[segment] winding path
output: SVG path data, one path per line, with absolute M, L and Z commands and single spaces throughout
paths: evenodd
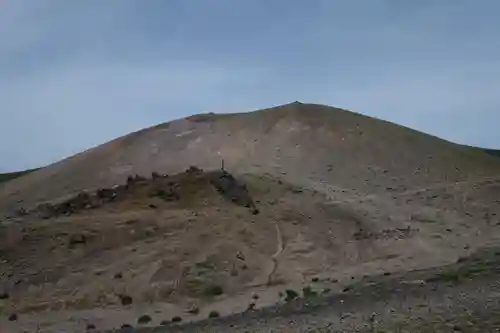
M 271 258 L 273 265 L 272 269 L 268 276 L 267 280 L 267 284 L 270 284 L 275 273 L 277 269 L 278 265 L 277 259 L 279 255 L 283 252 L 284 248 L 283 243 L 283 239 L 280 228 L 278 222 L 275 222 L 276 233 L 277 243 L 277 249 L 275 253 L 273 254 Z

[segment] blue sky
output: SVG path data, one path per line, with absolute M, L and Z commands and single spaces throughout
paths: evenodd
M 500 1 L 493 0 L 244 0 L 0 0 L 0 172 L 45 165 L 134 130 L 195 113 L 245 111 L 295 101 L 322 103 L 345 108 L 398 123 L 460 143 L 500 148 L 500 19 Z

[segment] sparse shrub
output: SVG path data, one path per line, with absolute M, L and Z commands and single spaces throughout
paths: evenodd
M 216 311 L 211 311 L 208 316 L 208 318 L 216 318 L 220 317 L 220 314 Z
M 74 234 L 69 237 L 69 240 L 68 247 L 71 248 L 75 247 L 75 245 L 80 244 L 85 244 L 87 241 L 87 239 L 85 235 L 79 234 Z
M 322 292 L 323 294 L 327 294 L 327 293 L 331 292 L 331 288 L 325 288 Z
M 123 324 L 121 327 L 122 329 L 127 328 L 132 328 L 132 326 L 128 324 Z
M 204 294 L 207 296 L 218 296 L 223 294 L 223 290 L 221 286 L 217 285 L 211 285 L 207 287 L 206 287 L 204 291 Z
M 21 207 L 22 208 L 17 209 L 17 211 L 16 211 L 18 216 L 23 217 L 21 216 L 26 216 L 28 214 L 26 210 L 27 209 L 25 209 Z
M 463 273 L 463 276 L 469 278 L 473 276 L 474 275 L 476 275 L 485 271 L 492 268 L 491 265 L 491 263 L 484 262 L 482 263 L 478 263 L 464 269 L 462 273 Z
M 166 326 L 170 324 L 170 322 L 166 320 L 162 320 L 160 323 L 160 326 Z
M 125 306 L 132 304 L 133 301 L 132 297 L 131 297 L 127 295 L 118 295 L 120 299 L 122 305 Z
M 259 295 L 257 294 L 253 294 L 252 299 L 257 300 L 259 299 Z
M 308 287 L 304 287 L 302 291 L 303 291 L 303 297 L 305 298 L 309 298 L 317 296 L 317 293 L 310 288 L 312 287 L 306 286 Z
M 161 190 L 156 191 L 155 196 L 156 196 L 166 201 L 170 200 L 170 196 L 165 190 L 159 189 Z
M 7 299 L 9 298 L 9 294 L 5 292 L 1 293 L 0 294 L 0 300 Z
M 174 316 L 176 317 L 173 317 L 171 321 L 174 323 L 178 323 L 182 321 L 182 317 L 178 316 Z
M 419 219 L 419 222 L 433 224 L 439 222 L 436 219 L 428 217 L 423 217 Z
M 9 321 L 17 321 L 18 317 L 18 315 L 14 313 L 15 314 L 11 314 L 8 318 Z
M 456 283 L 459 282 L 460 278 L 460 276 L 458 272 L 445 272 L 434 276 L 427 279 L 426 282 L 435 282 L 439 281 Z
M 291 289 L 288 289 L 286 290 L 285 291 L 286 296 L 284 300 L 288 302 L 298 298 L 299 296 L 299 294 L 295 291 Z
M 189 277 L 186 281 L 186 287 L 188 291 L 192 294 L 201 295 L 199 294 L 204 295 L 205 289 L 206 288 L 205 283 L 202 279 L 198 277 L 200 274 L 196 274 L 199 275 L 195 277 Z
M 123 277 L 122 273 L 120 272 L 119 272 L 114 275 L 114 279 L 122 279 Z
M 86 325 L 86 330 L 95 330 L 96 328 L 97 327 L 93 324 L 90 323 Z
M 312 278 L 311 282 L 312 281 L 314 283 L 319 281 L 319 278 L 316 277 Z
M 142 324 L 146 324 L 150 322 L 151 322 L 152 318 L 148 315 L 144 315 L 140 316 L 137 320 L 137 323 Z

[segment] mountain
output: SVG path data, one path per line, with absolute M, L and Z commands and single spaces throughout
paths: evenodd
M 4 173 L 0 173 L 0 183 L 3 183 L 20 177 L 37 170 L 38 169 L 31 169 L 27 170 L 14 172 Z
M 500 237 L 500 160 L 480 149 L 462 146 L 391 123 L 337 108 L 297 102 L 268 109 L 236 114 L 200 114 L 138 131 L 4 183 L 0 184 L 0 244 L 1 265 L 0 290 L 3 313 L 0 317 L 2 327 L 35 331 L 40 323 L 46 331 L 85 331 L 85 322 L 106 330 L 126 324 L 158 326 L 165 318 L 203 319 L 214 311 L 224 315 L 283 302 L 284 297 L 293 298 L 293 290 L 339 292 L 371 275 L 387 275 L 449 264 L 487 245 L 498 244 Z M 18 314 L 20 319 L 11 324 L 6 315 Z
M 54 164 L 8 183 L 0 189 L 0 208 L 15 205 L 19 199 L 30 205 L 41 200 L 52 200 L 86 189 L 117 184 L 124 181 L 128 175 L 138 174 L 146 176 L 155 171 L 166 173 L 178 173 L 191 164 L 206 169 L 219 168 L 222 158 L 230 171 L 237 173 L 267 173 L 281 176 L 292 183 L 324 190 L 325 186 L 360 193 L 371 193 L 384 192 L 390 187 L 397 191 L 443 182 L 461 181 L 469 178 L 494 174 L 498 171 L 499 161 L 477 149 L 461 146 L 397 125 L 344 110 L 321 105 L 294 103 L 254 112 L 235 114 L 200 114 L 163 124 L 127 135 Z
M 500 150 L 494 149 L 484 149 L 484 151 L 493 156 L 500 157 Z

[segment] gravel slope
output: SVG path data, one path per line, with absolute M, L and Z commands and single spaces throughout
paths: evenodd
M 364 282 L 354 285 L 350 290 L 338 295 L 327 297 L 310 298 L 263 311 L 182 326 L 164 328 L 127 330 L 141 332 L 430 332 L 498 332 L 500 328 L 500 252 L 498 248 L 483 251 L 459 263 L 441 268 L 407 273 L 396 276 L 371 278 Z

